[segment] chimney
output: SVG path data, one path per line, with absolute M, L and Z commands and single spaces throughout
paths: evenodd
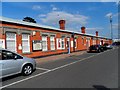
M 60 29 L 65 30 L 65 20 L 61 20 L 59 21 Z
M 96 36 L 98 36 L 98 31 L 96 31 Z
M 83 27 L 85 26 L 81 27 L 81 33 L 84 33 L 85 35 L 85 27 Z

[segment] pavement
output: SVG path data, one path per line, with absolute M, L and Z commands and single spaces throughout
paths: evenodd
M 69 54 L 61 54 L 57 55 L 49 56 L 44 57 L 35 59 L 37 63 L 44 63 L 58 60 L 64 59 L 69 57 L 81 55 L 86 53 L 86 51 L 81 51 L 77 52 L 73 52 Z

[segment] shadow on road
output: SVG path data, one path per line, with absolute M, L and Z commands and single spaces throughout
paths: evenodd
M 104 87 L 106 86 L 98 85 L 93 85 L 93 87 L 97 90 L 109 90 L 111 89 Z
M 5 81 L 18 77 L 22 75 L 20 74 L 16 74 L 14 75 L 2 78 L 1 82 L 2 81 Z

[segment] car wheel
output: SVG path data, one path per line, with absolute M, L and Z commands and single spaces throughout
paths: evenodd
M 102 52 L 105 50 L 101 49 L 101 53 Z
M 32 65 L 28 64 L 24 66 L 22 70 L 22 74 L 25 76 L 27 76 L 31 74 L 32 74 L 33 70 Z

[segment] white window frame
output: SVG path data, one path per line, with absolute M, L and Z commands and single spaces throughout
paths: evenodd
M 65 38 L 61 38 L 61 49 L 65 49 Z M 63 43 L 62 44 L 62 42 L 63 42 Z
M 48 51 L 48 42 L 47 37 L 49 36 L 45 35 L 42 35 L 42 44 L 42 51 Z M 43 46 L 44 42 L 47 43 L 44 45 Z M 45 46 L 46 45 L 46 46 L 46 48 L 44 48 L 43 47 L 45 47 Z M 43 38 L 44 36 L 45 38 L 46 39 Z
M 65 38 L 58 38 L 56 39 L 57 42 L 56 43 L 57 43 L 57 49 L 65 49 Z M 60 47 L 59 47 L 59 44 L 60 44 Z M 62 47 L 62 44 L 63 44 L 63 47 Z M 63 43 L 62 42 L 63 42 Z
M 58 38 L 56 39 L 57 49 L 61 49 L 61 38 Z M 60 48 L 59 46 L 60 43 Z
M 50 38 L 50 46 L 51 50 L 55 50 L 55 36 L 51 35 Z
M 22 53 L 30 53 L 30 35 L 28 34 L 22 34 Z M 27 51 L 26 48 L 24 51 L 23 41 L 27 41 L 28 43 L 27 47 L 28 45 L 28 47 Z M 24 40 L 23 35 L 28 35 L 27 39 L 25 39 Z
M 75 38 L 74 41 L 75 44 L 75 48 L 77 48 L 77 38 Z
M 17 52 L 16 45 L 16 33 L 11 32 L 7 32 L 6 35 L 6 48 L 12 51 L 14 50 L 12 48 L 12 50 L 8 48 L 7 47 L 7 41 L 14 41 L 15 43 L 14 51 L 15 50 L 14 52 Z M 10 33 L 15 35 L 14 39 L 8 38 L 7 39 L 7 34 L 11 34 Z
M 90 47 L 90 38 L 87 38 L 86 41 L 86 46 L 89 47 Z M 87 44 L 88 44 L 88 45 L 87 46 Z
M 97 40 L 93 39 L 93 45 L 96 45 L 96 41 Z

